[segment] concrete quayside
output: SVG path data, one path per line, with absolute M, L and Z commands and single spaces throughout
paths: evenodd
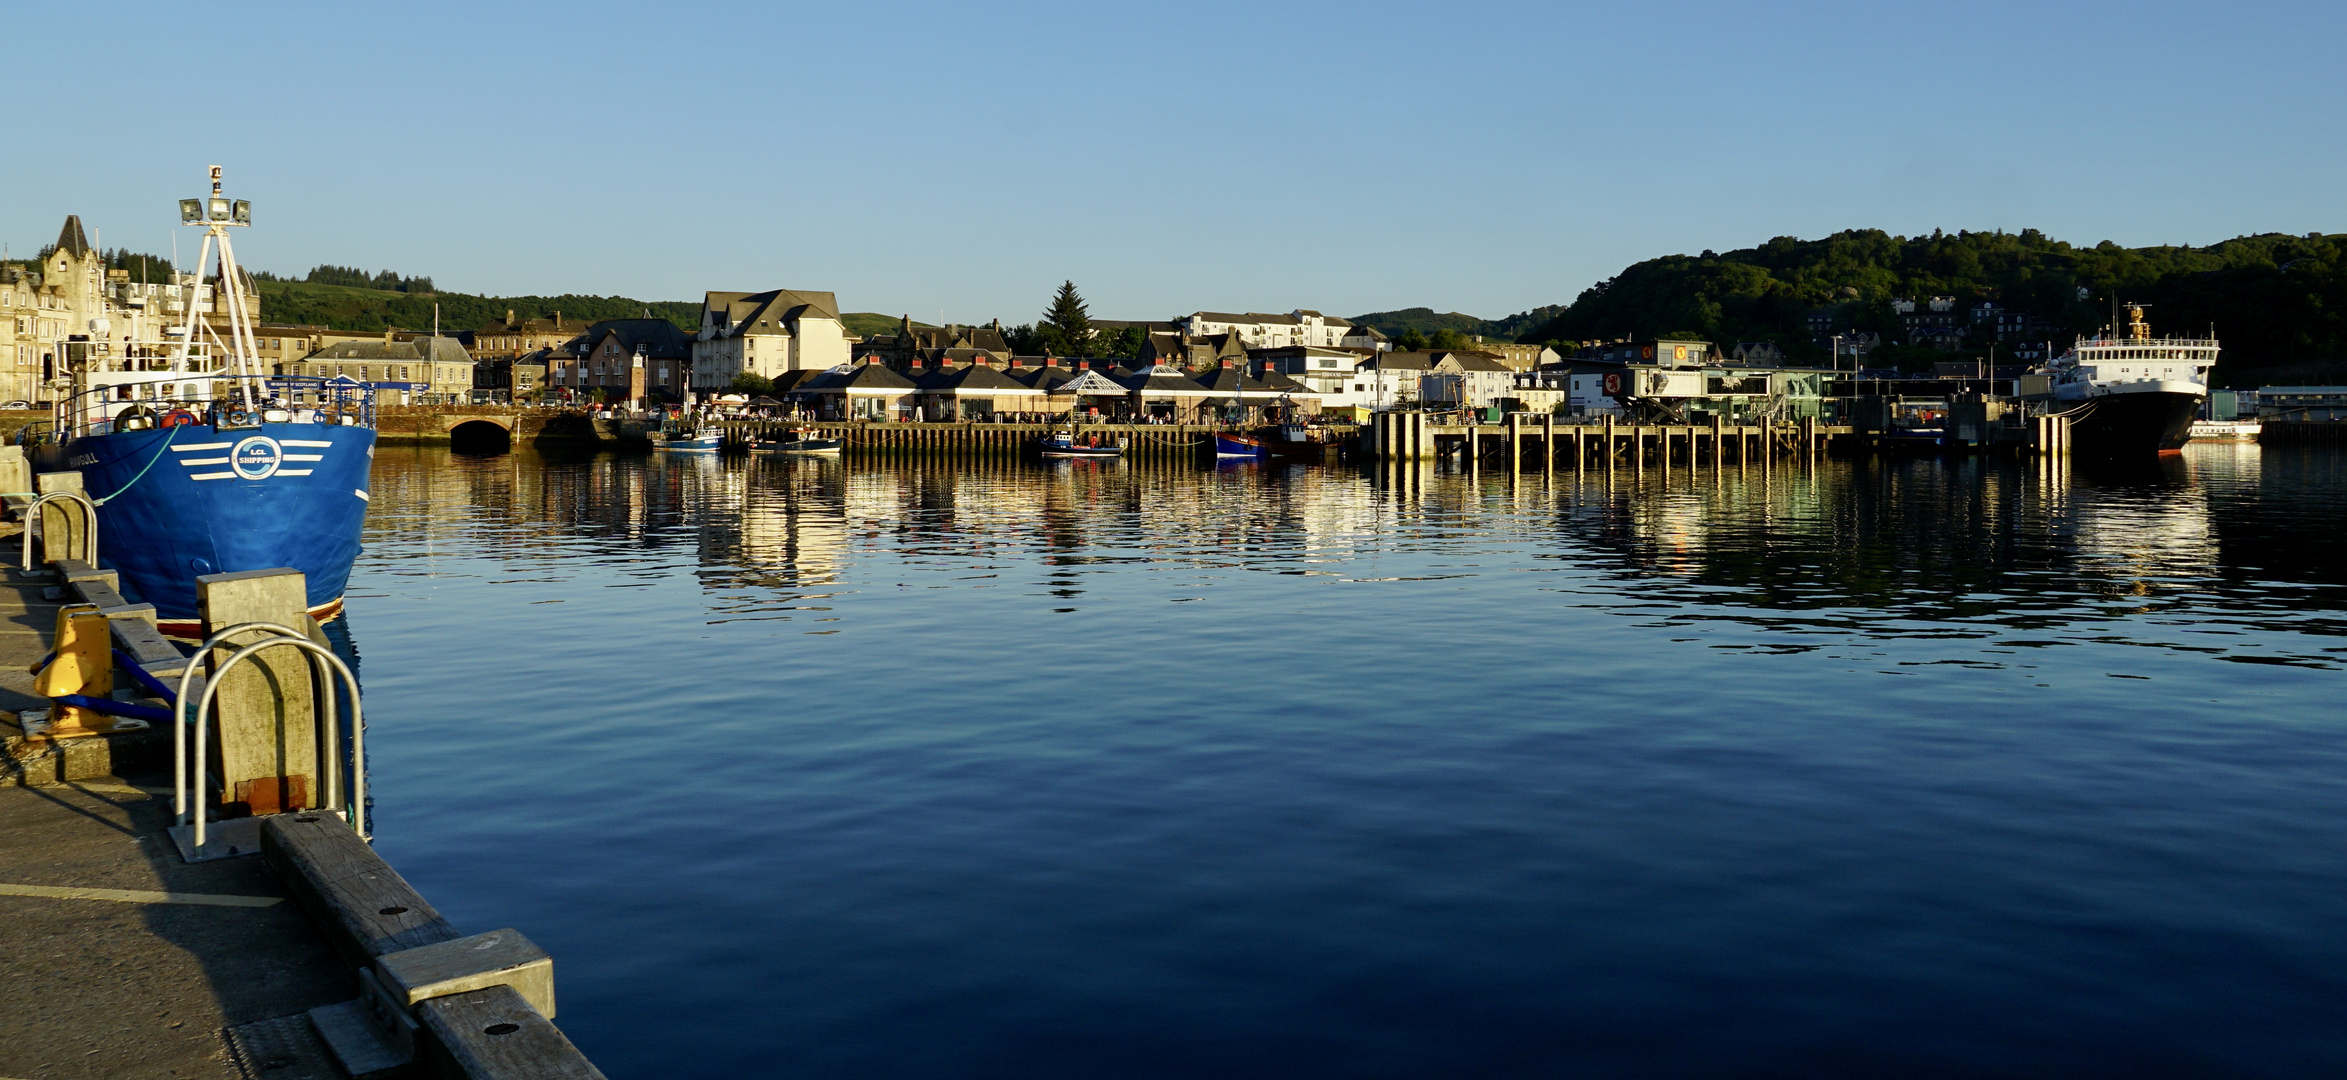
M 512 927 L 468 934 L 451 923 L 374 851 L 367 838 L 363 702 L 329 635 L 305 610 L 302 574 L 285 569 L 200 576 L 205 642 L 191 646 L 158 633 L 153 606 L 124 598 L 116 573 L 95 566 L 95 521 L 76 472 L 33 475 L 18 448 L 0 447 L 12 565 L 0 585 L 0 912 L 0 981 L 12 1006 L 0 1028 L 0 1078 L 185 1076 L 281 1080 L 349 1077 L 594 1078 L 602 1075 L 556 1026 L 552 959 Z

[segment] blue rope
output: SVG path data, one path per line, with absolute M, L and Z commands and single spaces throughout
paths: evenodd
M 170 448 L 180 428 L 188 425 L 175 425 L 169 429 L 169 433 L 154 455 L 139 472 L 117 490 L 103 497 L 94 499 L 93 506 L 101 506 L 122 494 L 135 485 Z

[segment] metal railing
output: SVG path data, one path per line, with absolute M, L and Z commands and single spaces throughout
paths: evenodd
M 174 706 L 174 811 L 179 824 L 193 824 L 193 849 L 201 851 L 205 843 L 209 719 L 217 692 L 229 671 L 256 654 L 274 647 L 293 647 L 307 655 L 319 700 L 316 716 L 319 766 L 326 780 L 319 804 L 326 810 L 342 813 L 361 839 L 371 838 L 366 821 L 363 712 L 356 676 L 340 658 L 308 637 L 306 632 L 278 623 L 257 621 L 232 625 L 208 637 L 183 670 Z M 211 672 L 196 708 L 192 728 L 187 718 L 189 691 L 203 658 L 233 635 L 256 631 L 275 635 L 238 648 Z M 340 736 L 337 691 L 347 685 L 351 703 L 351 799 L 342 807 Z
M 98 521 L 94 504 L 84 493 L 72 491 L 56 491 L 40 495 L 26 507 L 20 518 L 27 524 L 23 531 L 19 566 L 29 568 L 36 566 L 32 558 L 33 530 L 30 525 L 39 521 L 41 509 L 52 501 L 66 501 L 78 507 L 87 526 L 87 550 L 90 556 L 87 561 L 95 565 L 98 546 Z M 42 531 L 45 550 L 52 541 L 45 527 Z

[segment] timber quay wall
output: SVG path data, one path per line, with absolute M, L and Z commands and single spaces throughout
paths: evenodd
M 2258 438 L 2261 444 L 2284 445 L 2347 445 L 2347 421 L 2293 420 L 2267 420 L 2262 422 Z
M 843 452 L 866 456 L 982 456 L 1031 454 L 1038 441 L 1056 432 L 1073 431 L 1080 440 L 1098 437 L 1104 445 L 1123 446 L 1126 460 L 1167 461 L 1213 458 L 1216 427 L 1193 425 L 1080 424 L 1072 429 L 1066 424 L 1004 423 L 836 422 L 734 421 L 723 425 L 728 443 L 744 444 L 765 438 L 789 439 L 792 431 L 807 430 L 821 437 L 841 440 Z

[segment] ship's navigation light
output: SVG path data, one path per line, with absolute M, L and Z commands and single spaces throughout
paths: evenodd
M 223 198 L 213 198 L 208 200 L 208 219 L 212 221 L 228 221 L 230 217 L 230 201 Z
M 179 205 L 183 224 L 199 223 L 202 219 L 202 199 L 181 199 Z
M 236 224 L 245 225 L 251 225 L 251 204 L 249 200 L 236 200 L 233 205 L 233 219 Z

